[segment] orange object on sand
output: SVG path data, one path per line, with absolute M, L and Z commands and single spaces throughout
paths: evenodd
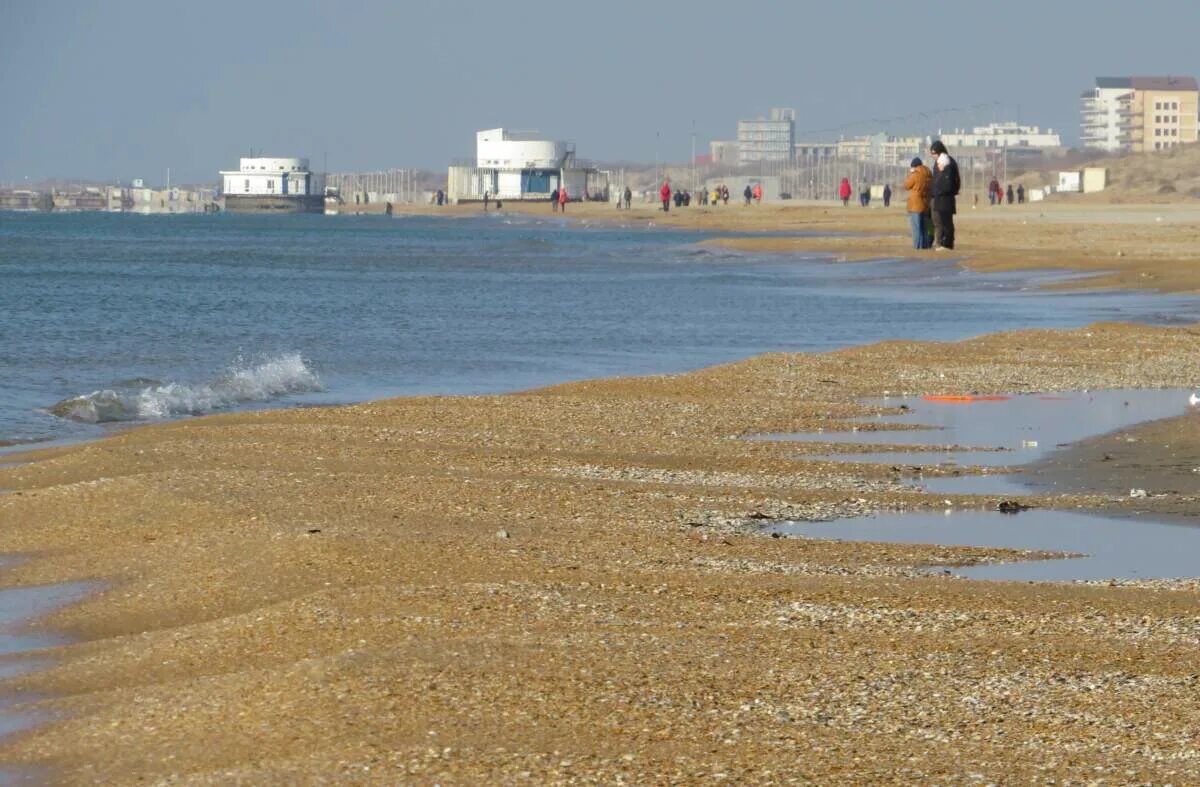
M 957 395 L 945 394 L 943 395 L 926 395 L 921 398 L 926 401 L 945 403 L 967 403 L 987 401 L 1003 401 L 1012 398 L 1005 395 Z

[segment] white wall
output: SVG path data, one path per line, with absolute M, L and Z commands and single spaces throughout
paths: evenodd
M 567 148 L 566 143 L 550 140 L 515 139 L 501 128 L 477 132 L 477 167 L 513 168 L 557 168 L 566 152 Z

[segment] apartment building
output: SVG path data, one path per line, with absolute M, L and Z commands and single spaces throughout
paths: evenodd
M 740 164 L 754 163 L 764 161 L 789 161 L 793 159 L 795 140 L 795 110 L 788 108 L 771 108 L 769 117 L 752 120 L 739 120 L 737 126 L 738 160 Z
M 1107 152 L 1143 152 L 1169 149 L 1178 145 L 1197 141 L 1200 106 L 1200 89 L 1195 78 L 1161 76 L 1157 77 L 1097 77 L 1095 87 L 1081 95 L 1081 139 L 1084 147 Z

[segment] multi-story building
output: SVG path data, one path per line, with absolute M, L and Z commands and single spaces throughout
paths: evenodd
M 794 146 L 794 156 L 797 161 L 807 162 L 824 159 L 834 159 L 837 155 L 837 143 L 831 142 L 797 142 Z
M 504 200 L 545 200 L 562 188 L 566 189 L 569 200 L 594 199 L 608 191 L 608 181 L 598 169 L 576 158 L 575 145 L 570 142 L 547 139 L 533 132 L 520 132 L 497 128 L 477 132 L 475 158 L 449 167 L 447 195 L 451 202 L 478 201 L 485 198 Z
M 237 171 L 221 171 L 221 192 L 224 196 L 225 210 L 233 212 L 324 212 L 324 176 L 310 171 L 308 159 L 287 157 L 242 157 Z
M 738 142 L 734 140 L 714 140 L 710 142 L 710 152 L 711 162 L 714 164 L 736 165 L 739 161 L 739 149 Z
M 884 164 L 908 164 L 913 157 L 921 155 L 925 148 L 927 138 L 918 136 L 900 137 L 878 132 L 877 134 L 838 140 L 836 144 L 836 154 L 838 158 Z
M 973 128 L 969 131 L 962 129 L 940 133 L 940 139 L 950 148 L 1004 148 L 1009 147 L 1050 149 L 1062 147 L 1061 137 L 1051 129 L 1042 132 L 1039 127 L 1021 125 L 1015 122 L 1001 122 Z
M 767 161 L 789 161 L 793 159 L 795 140 L 795 110 L 788 108 L 771 108 L 769 117 L 752 120 L 739 120 L 737 126 L 738 160 L 740 164 L 746 164 Z
M 1081 95 L 1081 136 L 1084 147 L 1109 152 L 1142 152 L 1168 149 L 1181 144 L 1196 142 L 1198 138 L 1197 122 L 1200 109 L 1200 92 L 1196 79 L 1189 77 L 1102 77 L 1096 79 L 1096 88 Z

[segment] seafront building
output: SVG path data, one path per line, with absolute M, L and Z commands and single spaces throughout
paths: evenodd
M 241 157 L 238 170 L 220 172 L 220 191 L 224 198 L 224 209 L 231 212 L 324 212 L 324 175 L 310 171 L 308 159 L 296 157 Z
M 1062 148 L 1061 136 L 1050 129 L 1043 131 L 1037 126 L 1022 125 L 1013 121 L 974 127 L 969 131 L 962 129 L 940 132 L 940 138 L 948 147 L 969 148 L 1025 148 L 1042 150 Z
M 449 167 L 447 195 L 451 202 L 480 201 L 486 197 L 502 200 L 548 200 L 551 194 L 565 186 L 570 200 L 608 198 L 608 175 L 577 158 L 574 144 L 566 141 L 546 139 L 535 133 L 496 128 L 476 132 L 476 158 Z
M 1195 77 L 1143 76 L 1139 77 L 1100 77 L 1095 80 L 1095 87 L 1081 94 L 1081 140 L 1084 148 L 1111 153 L 1131 153 L 1170 149 L 1178 145 L 1196 142 L 1198 138 L 1197 123 L 1200 106 L 1200 91 Z
M 791 161 L 794 155 L 795 139 L 795 110 L 790 108 L 771 108 L 768 118 L 761 118 L 750 120 L 739 120 L 737 124 L 737 154 L 740 165 L 767 161 Z
M 882 133 L 842 139 L 835 143 L 837 158 L 888 165 L 908 164 L 914 156 L 922 155 L 928 143 L 928 137 L 916 136 L 895 136 Z

